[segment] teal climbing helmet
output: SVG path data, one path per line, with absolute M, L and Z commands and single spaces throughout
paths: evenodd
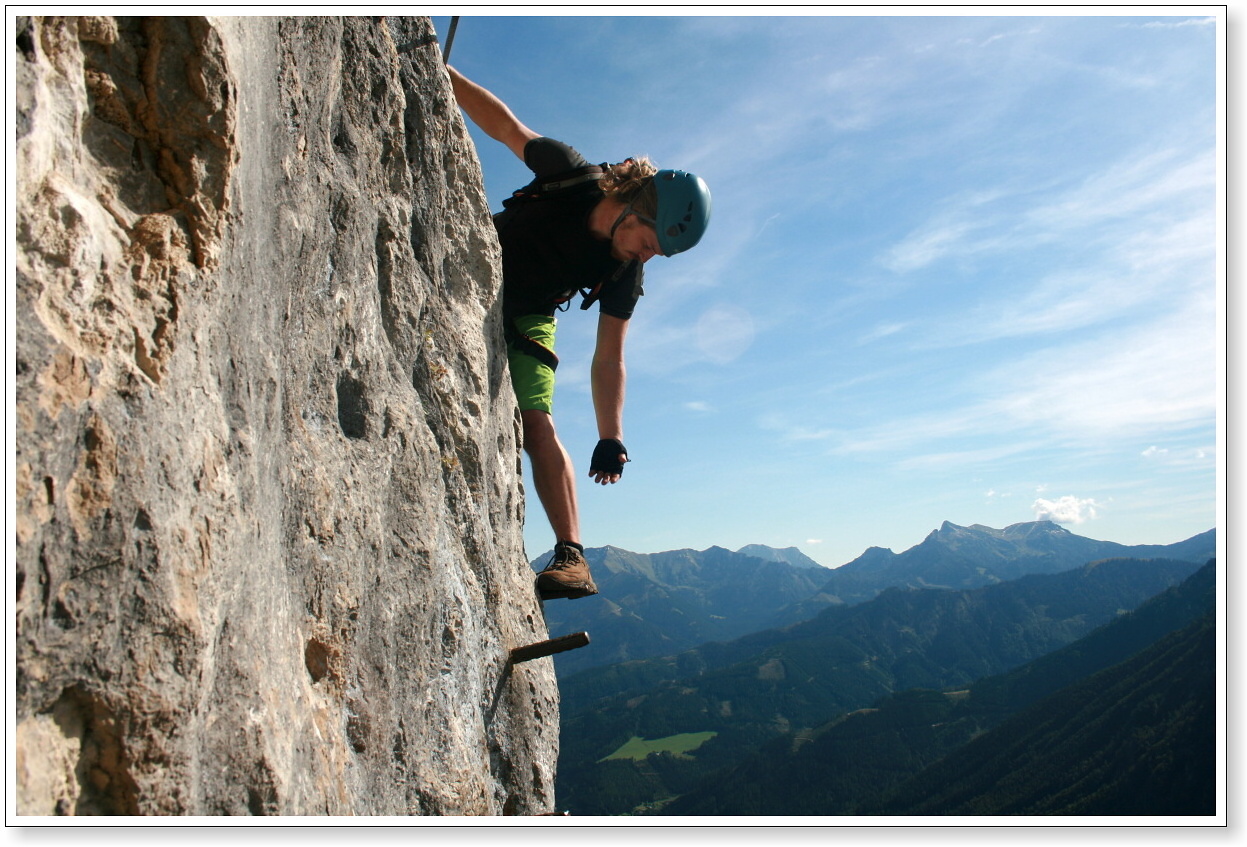
M 655 228 L 663 255 L 668 257 L 687 250 L 696 245 L 703 235 L 709 222 L 711 209 L 711 197 L 707 185 L 699 176 L 683 171 L 666 169 L 657 171 L 653 178 L 657 194 L 657 219 L 651 222 Z

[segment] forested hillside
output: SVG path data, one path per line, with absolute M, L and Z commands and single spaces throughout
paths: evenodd
M 1216 621 L 1211 611 L 1189 627 L 1164 639 L 1127 662 L 1097 674 L 1051 696 L 907 782 L 880 803 L 863 807 L 864 814 L 947 815 L 1212 815 L 1216 813 Z
M 991 787 L 1008 782 L 978 759 L 1003 758 L 995 765 L 1011 774 L 1009 796 L 1030 796 L 1033 809 L 1052 765 L 1043 763 L 1049 752 L 1073 742 L 1088 750 L 1114 746 L 1119 773 L 1094 775 L 1101 785 L 1094 806 L 1100 814 L 1134 814 L 1129 803 L 1112 793 L 1115 782 L 1143 787 L 1131 769 L 1147 766 L 1158 775 L 1153 790 L 1166 782 L 1174 788 L 1151 808 L 1187 809 L 1171 813 L 1200 814 L 1213 794 L 1207 782 L 1213 777 L 1209 729 L 1196 715 L 1212 703 L 1212 690 L 1176 680 L 1189 669 L 1214 660 L 1216 651 L 1194 656 L 1164 648 L 1146 667 L 1157 683 L 1141 687 L 1150 694 L 1172 681 L 1170 698 L 1182 704 L 1146 715 L 1129 703 L 1137 697 L 1126 671 L 1124 688 L 1113 683 L 1105 671 L 1126 662 L 1192 622 L 1200 632 L 1216 603 L 1215 567 L 1211 562 L 1191 578 L 1066 647 L 1005 674 L 980 680 L 967 689 L 952 691 L 912 690 L 885 697 L 870 708 L 839 716 L 801 739 L 777 739 L 743 762 L 712 776 L 663 810 L 672 815 L 769 814 L 773 815 L 936 814 L 1012 814 Z M 1133 748 L 1116 734 L 1137 735 L 1143 724 L 1151 724 L 1145 748 Z M 1087 814 L 1068 799 L 1035 814 Z M 1091 734 L 1058 717 L 1069 706 L 1079 712 Z M 965 781 L 956 803 L 940 787 Z M 976 739 L 977 760 L 958 749 Z M 1119 702 L 1104 702 L 1100 692 L 1112 692 Z M 1062 770 L 1078 773 L 1077 763 L 1064 762 Z M 977 807 L 997 809 L 990 812 L 970 811 L 970 797 Z M 1117 715 L 1116 724 L 1096 717 Z M 1192 785 L 1178 798 L 1178 785 Z M 1183 667 L 1167 668 L 1164 663 L 1183 662 Z
M 813 620 L 781 630 L 758 633 L 726 644 L 705 645 L 677 656 L 592 670 L 564 681 L 564 729 L 560 762 L 559 801 L 581 814 L 619 814 L 693 791 L 716 771 L 745 762 L 754 751 L 774 740 L 800 744 L 837 715 L 870 706 L 890 693 L 917 687 L 936 689 L 968 685 L 981 678 L 1013 669 L 1070 643 L 1188 577 L 1199 566 L 1189 562 L 1122 560 L 1093 563 L 1066 573 L 1034 576 L 969 591 L 893 589 L 859 606 L 828 609 Z M 662 739 L 690 735 L 702 738 L 701 746 L 672 755 L 609 758 L 633 738 Z

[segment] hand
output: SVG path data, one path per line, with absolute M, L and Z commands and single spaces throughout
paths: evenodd
M 589 474 L 597 484 L 614 484 L 619 480 L 623 472 L 623 465 L 629 461 L 626 448 L 618 439 L 601 439 L 595 448 L 590 466 Z

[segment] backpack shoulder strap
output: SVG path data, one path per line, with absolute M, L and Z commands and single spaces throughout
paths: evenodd
M 512 196 L 503 201 L 503 205 L 508 208 L 528 201 L 548 199 L 569 195 L 584 190 L 597 183 L 604 176 L 606 165 L 588 165 L 544 177 L 539 177 L 523 187 L 513 192 Z
M 570 189 L 589 182 L 595 182 L 603 178 L 604 172 L 602 166 L 590 165 L 550 177 L 544 180 L 535 180 L 539 185 L 540 194 L 547 196 Z

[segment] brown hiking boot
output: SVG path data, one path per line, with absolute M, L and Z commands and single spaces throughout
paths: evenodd
M 552 559 L 536 578 L 536 585 L 542 600 L 562 598 L 575 599 L 597 594 L 597 588 L 593 581 L 588 564 L 580 550 L 569 544 L 560 542 L 556 545 Z

